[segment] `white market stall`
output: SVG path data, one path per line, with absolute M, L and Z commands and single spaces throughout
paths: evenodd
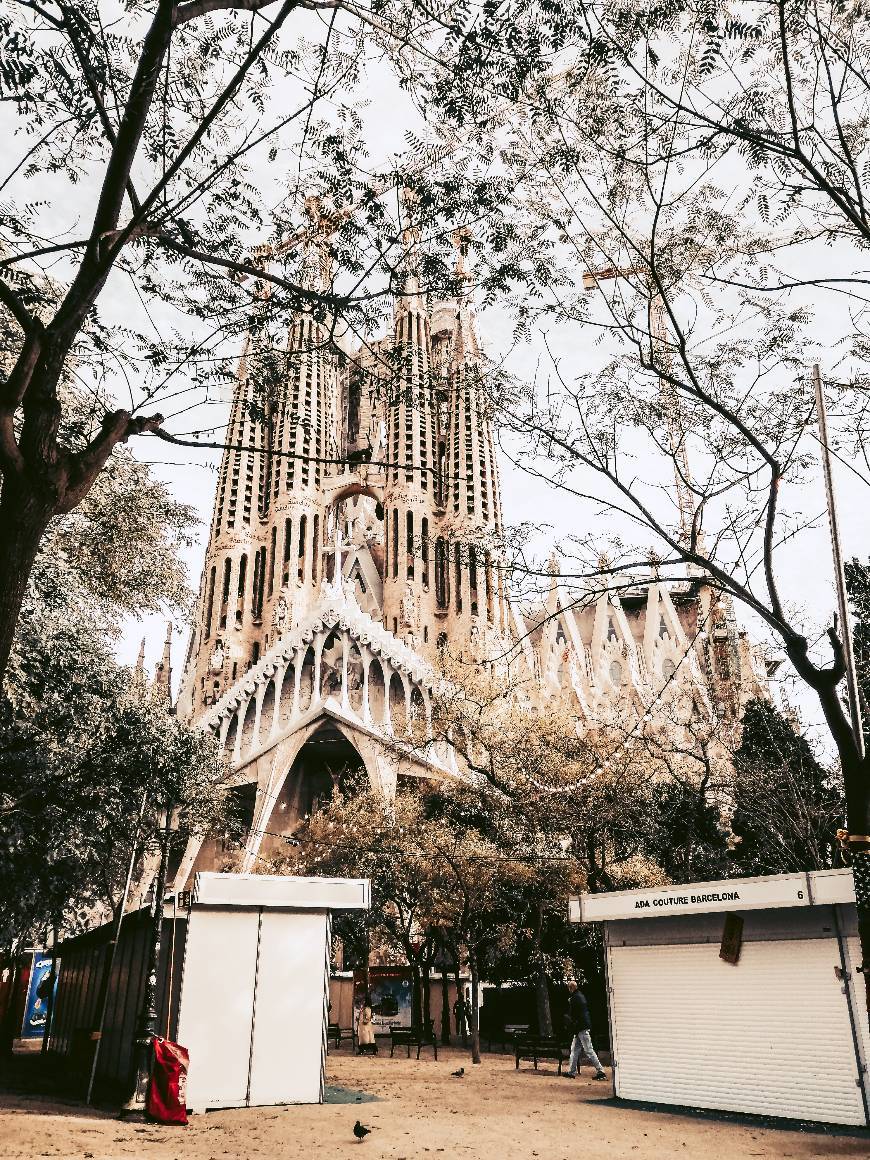
M 861 962 L 851 871 L 837 870 L 585 895 L 568 903 L 571 922 L 603 922 L 615 1091 L 618 1098 L 849 1125 L 870 1125 L 867 1063 L 870 1053 L 862 976 L 855 969 Z
M 369 880 L 198 873 L 195 883 L 188 925 L 181 989 L 177 1039 L 190 1053 L 186 1104 L 195 1112 L 209 1108 L 323 1102 L 330 953 L 330 911 L 370 907 Z

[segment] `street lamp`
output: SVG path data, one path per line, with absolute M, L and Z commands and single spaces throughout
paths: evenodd
M 157 1012 L 156 1008 L 157 986 L 165 896 L 165 889 L 172 832 L 176 827 L 173 809 L 167 807 L 162 812 L 160 819 L 160 861 L 154 887 L 152 918 L 149 936 L 145 986 L 137 1024 L 137 1032 L 134 1047 L 135 1075 L 132 1093 L 122 1109 L 122 1115 L 133 1113 L 144 1114 L 145 1110 L 153 1060 L 153 1043 L 157 1033 Z

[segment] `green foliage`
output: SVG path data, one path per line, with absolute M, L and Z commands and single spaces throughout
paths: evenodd
M 669 779 L 662 779 L 650 784 L 648 799 L 648 820 L 643 839 L 644 848 L 649 857 L 659 865 L 670 880 L 674 883 L 712 880 L 727 876 L 730 871 L 728 828 L 723 822 L 721 805 L 716 805 L 704 786 L 695 786 Z
M 847 592 L 855 617 L 853 632 L 853 646 L 861 710 L 865 749 L 870 751 L 870 564 L 860 563 L 856 558 L 845 564 L 845 576 Z
M 733 831 L 739 841 L 734 852 L 734 871 L 742 875 L 755 875 L 831 868 L 836 858 L 835 830 L 843 824 L 844 802 L 840 783 L 817 762 L 807 741 L 772 704 L 756 699 L 748 704 L 744 715 L 742 742 L 735 755 Z
M 179 721 L 146 696 L 129 671 L 117 665 L 112 654 L 112 635 L 121 616 L 186 600 L 186 583 L 176 549 L 191 525 L 190 509 L 175 503 L 145 465 L 118 451 L 93 492 L 75 513 L 55 520 L 34 566 L 18 625 L 0 715 L 0 946 L 38 933 L 54 920 L 72 930 L 85 912 L 115 907 L 134 845 L 138 864 L 154 849 L 161 812 L 169 806 L 175 813 L 177 846 L 190 834 L 233 825 L 223 783 L 226 767 L 212 739 Z

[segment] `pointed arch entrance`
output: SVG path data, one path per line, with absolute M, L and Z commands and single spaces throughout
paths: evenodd
M 319 723 L 300 747 L 291 762 L 268 816 L 262 815 L 259 855 L 265 858 L 282 852 L 284 842 L 307 817 L 343 792 L 352 792 L 354 787 L 369 780 L 364 759 L 355 745 L 330 717 Z

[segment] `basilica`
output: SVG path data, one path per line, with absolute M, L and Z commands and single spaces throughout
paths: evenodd
M 663 689 L 688 691 L 699 713 L 738 714 L 740 705 L 764 687 L 757 659 L 730 608 L 700 574 L 680 584 L 660 582 L 655 570 L 579 600 L 562 592 L 556 567 L 534 608 L 513 600 L 501 548 L 503 513 L 485 357 L 479 344 L 463 237 L 456 240 L 456 298 L 435 301 L 421 291 L 413 261 L 405 269 L 388 336 L 355 345 L 337 340 L 329 321 L 305 312 L 288 321 L 280 384 L 268 393 L 258 379 L 257 338 L 248 338 L 232 402 L 196 610 L 176 711 L 217 736 L 232 765 L 232 782 L 250 826 L 241 870 L 268 855 L 337 784 L 346 768 L 363 768 L 370 783 L 389 796 L 400 779 L 462 776 L 449 744 L 431 734 L 431 697 L 447 654 L 480 664 L 509 664 L 538 699 L 567 698 L 581 723 L 605 712 L 641 716 L 661 702 Z M 310 198 L 301 267 L 309 289 L 325 288 L 330 280 L 329 219 Z M 193 871 L 221 864 L 219 842 L 191 842 L 174 879 L 182 887 Z

